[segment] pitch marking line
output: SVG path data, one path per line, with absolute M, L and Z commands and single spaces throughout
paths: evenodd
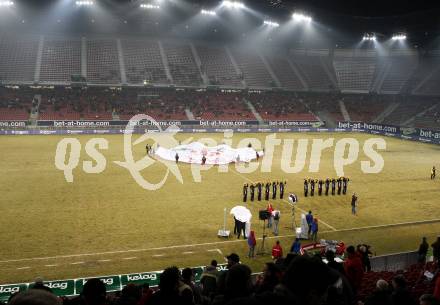
M 237 175 L 241 176 L 243 178 L 252 183 L 254 183 L 256 182 L 252 180 L 242 174 L 238 172 L 234 169 L 231 169 L 231 171 Z M 318 219 L 319 222 L 326 226 L 334 231 L 336 231 L 338 230 L 334 227 L 325 222 L 320 219 Z M 297 209 L 306 214 L 308 213 L 306 211 L 302 209 L 297 206 L 296 207 Z M 287 203 L 290 204 L 287 200 L 283 199 L 282 200 Z
M 18 267 L 20 268 L 15 268 L 18 270 L 32 269 L 29 267 Z
M 98 260 L 98 262 L 109 262 L 112 260 L 110 259 L 101 259 L 103 260 Z
M 113 251 L 90 253 L 66 255 L 43 257 L 26 258 L 20 259 L 2 260 L 0 263 L 20 262 L 27 261 L 49 260 L 52 259 L 69 258 L 89 256 L 107 255 L 112 254 L 131 253 L 153 251 L 158 251 L 170 249 L 175 249 L 193 247 L 209 246 L 245 242 L 243 239 L 234 240 L 211 242 L 194 244 L 178 245 L 162 247 L 150 248 L 136 249 Z M 423 221 L 407 222 L 370 226 L 359 227 L 355 228 L 340 229 L 335 231 L 320 231 L 321 234 L 325 233 L 344 232 L 373 229 L 384 228 L 390 228 L 400 226 L 425 224 L 436 223 L 440 223 L 440 219 L 432 219 Z M 270 236 L 266 239 L 275 239 L 291 237 L 295 237 L 295 234 L 290 234 L 288 235 Z M 165 255 L 163 254 L 151 255 L 154 257 L 160 257 Z M 111 260 L 100 260 L 97 262 L 106 262 Z M 44 265 L 52 267 L 57 266 L 56 264 L 54 265 Z M 263 238 L 257 238 L 257 240 L 261 240 Z
M 220 249 L 216 248 L 218 249 L 210 249 L 206 251 L 209 252 L 217 252 L 221 255 L 223 255 L 223 253 Z
M 127 258 L 122 258 L 122 260 L 133 260 L 137 258 L 138 257 L 125 257 Z
M 78 265 L 86 263 L 84 262 L 80 261 L 82 262 L 77 262 L 69 263 L 72 265 Z
M 391 224 L 367 226 L 354 228 L 344 229 L 340 229 L 336 231 L 340 232 L 355 231 L 372 229 L 383 228 L 387 228 L 394 227 L 411 225 L 428 224 L 433 223 L 440 222 L 440 219 L 434 219 L 430 220 L 425 220 L 410 222 L 404 222 Z
M 182 254 L 186 255 L 195 253 L 192 251 L 187 251 L 182 253 Z
M 55 267 L 59 265 L 57 264 L 50 264 L 46 265 L 43 266 L 47 267 Z

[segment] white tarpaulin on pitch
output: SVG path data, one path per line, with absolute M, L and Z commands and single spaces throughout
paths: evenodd
M 176 147 L 169 149 L 161 147 L 157 148 L 155 155 L 163 159 L 171 161 L 175 161 L 176 153 L 179 157 L 179 162 L 201 164 L 203 155 L 206 157 L 206 164 L 215 164 L 213 165 L 228 164 L 234 162 L 249 162 L 257 158 L 257 154 L 256 150 L 250 147 L 242 148 L 236 148 L 236 149 L 224 144 L 212 147 L 209 147 L 199 142 L 194 142 L 189 144 L 176 146 Z M 258 152 L 259 157 L 263 156 L 263 152 L 262 151 Z
M 231 209 L 230 214 L 234 216 L 238 221 L 246 223 L 245 224 L 245 235 L 248 237 L 251 229 L 251 223 L 250 223 L 252 216 L 250 210 L 243 206 L 235 206 L 235 207 Z
M 250 210 L 243 206 L 237 206 L 233 208 L 232 208 L 230 212 L 231 215 L 234 215 L 235 218 L 241 222 L 249 222 L 252 217 Z

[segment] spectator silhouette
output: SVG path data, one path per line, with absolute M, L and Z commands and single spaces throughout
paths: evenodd
M 241 298 L 245 298 L 250 296 L 252 291 L 251 274 L 251 270 L 248 266 L 240 264 L 234 264 L 228 271 L 226 275 L 225 283 L 225 287 L 224 294 L 218 295 L 214 299 L 212 305 L 220 305 L 227 304 L 232 301 L 237 300 Z
M 281 279 L 281 272 L 280 270 L 275 263 L 269 262 L 270 263 L 266 263 L 264 268 L 263 273 L 257 280 L 255 287 L 255 291 L 258 295 L 259 294 L 266 292 L 270 292 L 274 290 L 275 286 L 279 284 Z
M 395 305 L 414 305 L 416 304 L 410 292 L 407 288 L 407 284 L 405 279 L 402 275 L 398 275 L 394 277 L 392 281 L 392 285 L 394 290 L 391 295 L 392 304 Z
M 84 285 L 81 294 L 75 298 L 71 300 L 71 305 L 102 305 L 107 304 L 106 293 L 106 288 L 105 284 L 98 278 L 88 279 Z
M 138 286 L 134 284 L 129 284 L 122 289 L 120 298 L 118 300 L 115 305 L 137 305 L 140 301 L 142 296 L 142 292 L 141 287 Z
M 9 301 L 8 305 L 61 305 L 62 303 L 60 299 L 50 292 L 40 289 L 29 289 L 29 290 L 19 293 L 13 296 Z
M 181 302 L 178 289 L 179 285 L 180 273 L 177 267 L 170 267 L 166 268 L 160 276 L 159 289 L 156 293 L 154 293 L 148 305 L 173 304 L 180 304 Z
M 376 288 L 374 292 L 369 296 L 366 299 L 364 305 L 391 305 L 391 291 L 388 283 L 384 280 L 383 279 L 379 279 L 376 284 Z

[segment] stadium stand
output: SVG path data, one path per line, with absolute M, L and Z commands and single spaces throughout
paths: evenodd
M 53 84 L 59 83 L 62 84 L 69 84 L 73 75 L 81 75 L 81 40 L 77 39 L 49 38 L 44 41 L 40 74 L 40 82 L 44 83 L 45 82 Z
M 307 84 L 310 91 L 325 91 L 334 90 L 335 88 L 325 68 L 330 66 L 328 55 L 328 50 L 322 50 L 310 51 L 306 52 L 305 50 L 291 50 L 290 57 L 293 62 L 298 68 L 303 76 Z
M 359 95 L 352 94 L 348 95 L 344 95 L 341 100 L 343 101 L 352 121 L 373 122 L 376 117 L 389 105 L 389 101 L 393 101 L 393 98 L 385 95 Z
M 416 54 L 409 55 L 397 56 L 391 56 L 388 58 L 381 59 L 386 62 L 382 64 L 386 66 L 386 71 L 384 80 L 380 89 L 381 93 L 391 94 L 395 94 L 400 93 L 402 89 L 411 76 L 414 72 L 417 67 L 418 62 Z
M 114 103 L 115 111 L 119 116 L 120 119 L 125 120 L 131 119 L 132 116 L 138 114 L 147 114 L 157 120 L 184 120 L 188 119 L 185 113 L 185 109 L 186 105 L 191 98 L 191 94 L 185 91 L 182 91 L 177 93 L 173 90 L 135 89 L 127 89 L 129 88 L 119 91 Z
M 319 112 L 325 112 L 329 114 L 330 118 L 332 118 L 335 122 L 340 121 L 345 121 L 339 107 L 338 102 L 341 98 L 339 94 L 335 93 L 328 94 L 318 93 L 302 93 L 298 95 L 312 112 L 316 114 Z
M 123 51 L 124 60 L 127 78 L 127 82 L 131 84 L 144 84 L 144 81 L 153 84 L 168 84 L 171 82 L 167 78 L 164 66 L 162 62 L 159 46 L 157 41 L 126 39 L 121 40 Z
M 201 68 L 202 72 L 206 73 L 209 81 L 209 85 L 221 85 L 233 87 L 242 87 L 241 79 L 237 74 L 233 65 L 224 47 L 217 47 L 205 45 L 197 45 L 196 48 L 200 58 L 202 64 Z
M 305 89 L 301 81 L 295 73 L 292 67 L 287 58 L 280 56 L 272 55 L 274 56 L 265 55 L 266 60 L 270 65 L 281 84 L 281 87 L 291 90 L 300 91 L 305 90 Z
M 111 95 L 108 90 L 95 89 L 91 88 L 85 89 L 73 89 L 55 88 L 57 89 L 42 91 L 42 99 L 39 110 L 39 120 L 78 120 L 82 119 L 97 120 L 112 120 L 112 109 L 110 101 Z
M 440 95 L 440 89 L 438 85 L 440 81 L 440 54 L 435 54 L 438 56 L 428 56 L 423 59 L 421 65 L 424 69 L 421 69 L 419 78 L 420 82 L 420 87 L 416 89 L 414 93 L 418 94 L 429 95 Z
M 243 77 L 248 87 L 264 88 L 277 87 L 269 72 L 265 66 L 260 56 L 254 52 L 256 50 L 246 50 L 238 48 L 231 48 L 232 53 L 241 71 Z
M 375 52 L 367 51 L 361 53 L 348 50 L 336 50 L 333 63 L 338 82 L 339 87 L 342 92 L 353 92 L 368 93 L 371 89 L 376 70 L 377 62 Z
M 428 128 L 434 128 L 439 129 L 440 127 L 440 102 L 437 102 L 429 111 L 415 117 L 414 121 L 414 125 L 415 127 Z
M 399 102 L 399 106 L 391 113 L 385 118 L 385 122 L 389 124 L 398 125 L 408 125 L 404 123 L 413 118 L 418 114 L 429 109 L 431 107 L 432 107 L 438 102 L 436 98 L 425 97 L 417 96 L 412 97 L 410 96 L 396 96 L 392 98 Z
M 4 83 L 13 83 L 20 82 L 31 83 L 34 81 L 37 53 L 39 42 L 38 37 L 32 36 L 29 37 L 25 36 L 4 36 L 0 38 L 0 81 Z
M 261 56 L 255 52 L 235 47 L 228 50 L 224 46 L 196 43 L 193 51 L 189 43 L 167 41 L 163 43 L 164 55 L 175 85 L 199 87 L 203 85 L 202 74 L 206 75 L 209 84 L 223 87 L 242 88 L 244 79 L 247 87 L 268 89 L 278 84 L 284 89 L 295 91 L 297 94 L 283 93 L 246 94 L 210 92 L 185 92 L 186 97 L 172 90 L 167 93 L 157 89 L 161 102 L 167 105 L 168 115 L 161 115 L 159 109 L 155 109 L 156 98 L 139 97 L 143 89 L 125 89 L 108 94 L 105 86 L 121 85 L 121 65 L 125 65 L 125 73 L 128 84 L 140 87 L 147 85 L 171 85 L 158 41 L 129 38 L 122 39 L 119 53 L 117 39 L 79 38 L 48 36 L 33 36 L 13 37 L 6 35 L 1 37 L 0 52 L 0 80 L 5 84 L 11 83 L 31 85 L 37 78 L 42 85 L 69 85 L 72 76 L 87 72 L 87 81 L 91 84 L 102 85 L 101 89 L 89 90 L 94 96 L 69 93 L 65 96 L 43 92 L 39 119 L 116 119 L 119 114 L 124 118 L 146 109 L 143 104 L 153 103 L 148 111 L 160 118 L 187 119 L 189 114 L 185 110 L 194 111 L 196 118 L 237 119 L 255 119 L 259 114 L 265 119 L 315 120 L 318 113 L 327 113 L 335 122 L 344 120 L 338 101 L 342 101 L 352 121 L 372 121 L 392 103 L 399 105 L 383 119 L 381 123 L 439 129 L 438 101 L 440 76 L 440 57 L 438 52 L 430 51 L 420 57 L 413 51 L 401 51 L 393 50 L 385 56 L 379 56 L 375 51 L 336 49 L 332 53 L 328 50 L 305 50 L 297 49 L 288 51 L 264 49 Z M 7 94 L 2 101 L 3 119 L 28 119 L 30 107 L 20 103 L 26 110 L 6 106 L 11 100 Z M 23 87 L 13 93 L 21 100 L 31 103 L 33 95 L 40 91 Z M 257 110 L 257 114 L 252 113 L 242 99 L 247 97 Z M 41 66 L 37 57 L 41 49 Z M 332 95 L 318 93 L 331 90 Z M 273 103 L 272 107 L 267 106 L 270 98 Z M 200 59 L 200 68 L 197 64 L 196 56 Z M 41 73 L 35 73 L 37 65 Z M 86 54 L 81 54 L 84 46 Z M 123 110 L 122 103 L 128 106 Z
M 248 98 L 252 103 L 263 119 L 268 120 L 287 120 L 310 121 L 317 121 L 318 119 L 312 114 L 309 111 L 303 103 L 303 99 L 299 98 L 295 93 L 281 93 L 267 92 L 265 93 L 257 93 L 249 94 Z
M 195 94 L 193 98 L 194 102 L 190 106 L 191 111 L 194 115 L 196 119 L 207 120 L 255 120 L 255 116 L 251 112 L 243 101 L 243 96 L 239 93 L 209 92 L 203 92 Z
M 171 42 L 164 42 L 163 45 L 167 58 L 171 74 L 176 85 L 189 86 L 200 86 L 202 82 L 201 76 L 192 53 L 190 46 L 187 44 Z
M 10 88 L 0 87 L 0 120 L 28 120 L 30 111 L 32 106 L 32 102 L 33 98 L 32 91 L 28 90 L 21 90 Z
M 404 278 L 410 294 L 415 300 L 420 298 L 420 296 L 426 293 L 432 293 L 434 289 L 434 281 L 431 281 L 424 277 L 424 272 L 427 271 L 435 272 L 436 266 L 432 263 L 428 263 L 425 265 L 415 264 L 404 270 L 392 271 L 388 271 L 368 272 L 364 275 L 361 289 L 359 293 L 359 298 L 364 300 L 375 291 L 377 281 L 381 279 L 391 283 L 396 276 L 400 276 Z
M 112 39 L 89 39 L 87 42 L 87 78 L 88 82 L 98 84 L 121 84 L 121 78 L 116 40 Z

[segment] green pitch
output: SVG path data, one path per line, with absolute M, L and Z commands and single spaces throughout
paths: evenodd
M 279 139 L 338 139 L 350 137 L 358 140 L 361 147 L 357 161 L 345 167 L 345 175 L 350 177 L 348 195 L 304 198 L 302 190 L 304 177 L 317 178 L 336 177 L 333 148 L 323 151 L 319 173 L 309 173 L 310 143 L 305 168 L 297 174 L 285 174 L 280 168 L 281 148 L 276 148 L 271 173 L 262 173 L 260 169 L 250 174 L 239 174 L 234 165 L 230 165 L 227 172 L 219 172 L 218 166 L 201 172 L 201 183 L 194 182 L 190 164 L 178 164 L 183 178 L 183 185 L 171 173 L 163 187 L 156 191 L 147 191 L 140 187 L 127 170 L 117 165 L 112 161 L 124 161 L 123 136 L 75 136 L 82 144 L 79 166 L 73 170 L 73 183 L 66 182 L 63 172 L 54 166 L 56 147 L 62 136 L 0 136 L 0 235 L 2 240 L 0 248 L 0 283 L 31 281 L 38 275 L 47 280 L 159 270 L 172 264 L 180 267 L 205 265 L 214 258 L 222 262 L 224 255 L 234 251 L 256 271 L 262 270 L 262 262 L 270 260 L 269 255 L 247 260 L 247 243 L 234 237 L 223 239 L 217 237 L 217 232 L 223 225 L 223 211 L 242 203 L 242 184 L 250 181 L 287 180 L 287 193 L 294 192 L 300 197 L 296 215 L 299 224 L 300 209 L 306 211 L 311 209 L 321 221 L 319 238 L 342 240 L 347 243 L 369 243 L 377 254 L 414 250 L 422 236 L 427 236 L 430 243 L 440 231 L 440 215 L 439 208 L 440 180 L 430 181 L 430 169 L 434 164 L 439 168 L 440 146 L 411 142 L 385 137 L 387 148 L 379 152 L 384 160 L 384 168 L 379 174 L 364 174 L 361 170 L 361 162 L 370 160 L 362 150 L 363 142 L 374 135 L 341 133 L 333 134 L 276 134 Z M 82 169 L 83 161 L 93 160 L 85 152 L 85 144 L 93 137 L 106 138 L 109 143 L 108 149 L 100 151 L 106 159 L 106 169 L 100 174 L 87 174 Z M 281 209 L 280 241 L 287 253 L 293 240 L 291 208 L 286 202 L 278 199 L 270 201 L 276 209 Z M 163 178 L 166 168 L 164 164 L 157 162 L 142 171 L 142 175 L 151 182 L 158 182 Z M 258 219 L 258 211 L 266 206 L 266 201 L 245 204 L 253 212 L 252 227 L 258 237 L 262 237 L 262 224 Z M 209 137 L 221 144 L 223 134 L 180 134 L 176 137 L 182 141 L 191 136 L 196 140 Z M 358 216 L 351 216 L 350 195 L 354 190 L 359 196 Z M 234 146 L 244 137 L 255 137 L 263 142 L 267 134 L 237 134 L 232 137 Z M 145 156 L 145 143 L 133 147 L 135 161 Z M 269 230 L 267 244 L 268 252 L 277 238 Z M 232 216 L 227 216 L 227 229 L 233 230 Z M 257 239 L 257 250 L 262 241 Z

